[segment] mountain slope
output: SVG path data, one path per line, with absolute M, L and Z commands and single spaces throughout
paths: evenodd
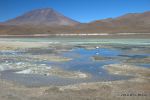
M 0 24 L 0 34 L 25 34 L 23 35 L 30 34 L 51 34 L 68 33 L 66 34 L 75 33 L 79 34 L 82 33 L 142 33 L 150 33 L 150 12 L 138 13 L 132 13 L 128 14 L 115 18 L 110 18 L 102 20 L 99 20 L 88 23 L 81 23 L 77 22 L 58 13 L 51 9 L 37 9 L 39 10 L 34 10 L 30 12 L 16 18 Z
M 81 24 L 80 29 L 83 30 L 89 31 L 94 32 L 92 31 L 97 32 L 150 32 L 150 12 L 145 12 L 143 13 L 134 13 L 128 14 L 115 18 L 109 18 L 107 19 L 94 21 L 87 24 L 82 25 Z
M 70 26 L 78 24 L 79 22 L 73 20 L 57 12 L 50 8 L 46 8 L 42 9 L 39 9 L 28 12 L 21 16 L 17 17 L 17 18 L 6 21 L 6 23 L 4 24 L 11 25 L 41 25 L 54 26 L 58 26 L 63 25 Z

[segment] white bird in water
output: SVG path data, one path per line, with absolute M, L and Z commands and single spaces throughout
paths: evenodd
M 100 48 L 98 47 L 100 46 L 96 46 L 96 49 Z

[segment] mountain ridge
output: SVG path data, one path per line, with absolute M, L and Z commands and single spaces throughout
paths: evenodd
M 0 34 L 49 34 L 68 33 L 78 33 L 76 34 L 85 33 L 150 33 L 150 11 L 145 12 L 141 13 L 130 13 L 114 18 L 110 18 L 99 20 L 94 21 L 87 23 L 81 23 L 71 19 L 59 13 L 54 10 L 49 8 L 44 8 L 46 9 L 41 9 L 33 10 L 22 15 L 14 19 L 9 20 L 3 23 L 0 23 Z

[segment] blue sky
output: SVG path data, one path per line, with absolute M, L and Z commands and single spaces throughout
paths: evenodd
M 95 20 L 108 18 L 113 17 L 111 18 L 115 17 L 128 13 L 132 13 L 141 12 L 150 11 L 150 0 L 0 0 L 0 22 L 2 22 L 20 15 L 31 10 L 39 8 L 46 8 L 50 7 L 63 14 L 66 16 L 78 21 L 83 22 L 89 22 Z

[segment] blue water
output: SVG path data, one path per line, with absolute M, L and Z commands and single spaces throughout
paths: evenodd
M 86 73 L 89 73 L 92 77 L 88 79 L 74 79 L 62 78 L 55 76 L 50 76 L 34 75 L 30 75 L 16 74 L 11 71 L 7 71 L 1 72 L 1 78 L 6 79 L 20 83 L 28 86 L 32 86 L 51 85 L 61 85 L 74 84 L 84 82 L 93 82 L 106 81 L 119 80 L 131 78 L 131 77 L 116 75 L 112 75 L 107 72 L 103 67 L 105 65 L 121 63 L 128 58 L 132 59 L 136 58 L 141 59 L 146 57 L 150 57 L 150 56 L 149 52 L 145 52 L 137 54 L 128 54 L 128 50 L 129 51 L 134 48 L 138 49 L 139 51 L 150 50 L 149 46 L 144 46 L 139 44 L 134 46 L 132 42 L 131 44 L 133 45 L 121 44 L 115 44 L 117 41 L 113 44 L 108 44 L 113 47 L 106 48 L 108 47 L 102 48 L 88 49 L 80 47 L 76 47 L 79 45 L 75 43 L 71 50 L 64 52 L 56 53 L 58 55 L 70 58 L 72 58 L 72 60 L 67 62 L 53 62 L 42 60 L 44 61 L 34 61 L 30 60 L 28 61 L 25 59 L 22 61 L 31 63 L 40 64 L 45 64 L 48 66 L 57 66 L 65 70 L 72 71 L 78 71 Z M 56 52 L 51 48 L 39 48 L 34 50 L 6 51 L 0 51 L 0 55 L 15 55 L 15 56 L 27 54 L 33 55 L 52 54 Z M 91 58 L 94 56 L 108 57 L 112 59 L 110 59 L 99 61 L 95 61 Z M 150 68 L 150 63 L 144 64 L 145 63 L 140 63 L 136 62 L 135 65 L 143 67 Z M 0 60 L 0 61 L 4 61 L 5 60 Z M 18 61 L 14 61 L 12 62 L 16 62 Z M 99 44 L 100 43 L 96 44 L 99 45 Z M 8 60 L 11 61 L 11 59 Z

